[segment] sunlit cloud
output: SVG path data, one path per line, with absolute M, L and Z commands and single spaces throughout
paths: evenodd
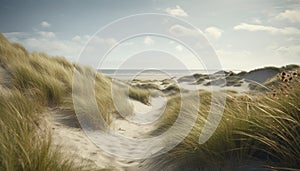
M 300 34 L 300 30 L 296 28 L 292 27 L 288 27 L 280 28 L 270 26 L 258 25 L 243 23 L 240 24 L 234 27 L 234 30 L 244 30 L 253 32 L 258 31 L 263 31 L 268 32 L 272 34 L 292 35 L 298 35 Z
M 8 39 L 10 41 L 20 43 L 24 45 L 28 49 L 31 51 L 43 52 L 53 56 L 64 56 L 71 60 L 75 60 L 78 56 L 80 52 L 91 36 L 87 35 L 81 35 L 83 36 L 78 35 L 74 36 L 71 40 L 65 40 L 60 38 L 53 32 L 38 31 L 36 32 L 15 32 L 3 33 Z M 113 38 L 103 38 L 95 37 L 88 43 L 90 43 L 89 47 L 94 47 L 96 48 L 100 46 L 110 46 L 116 43 L 116 40 Z
M 276 46 L 277 45 L 268 47 L 268 50 L 276 52 L 275 53 L 275 54 L 283 58 L 284 59 L 292 58 L 297 59 L 300 55 L 300 45 L 296 45 L 284 46 L 286 45 Z
M 65 56 L 70 59 L 76 58 L 85 46 L 88 52 L 87 55 L 94 54 L 98 54 L 108 47 L 112 47 L 117 41 L 118 36 L 124 31 L 135 31 L 137 27 L 119 27 L 118 30 L 113 30 L 116 35 L 92 38 L 93 32 L 97 30 L 120 17 L 124 17 L 141 11 L 157 13 L 161 12 L 166 14 L 184 19 L 192 25 L 179 22 L 170 23 L 166 20 L 162 20 L 160 24 L 165 24 L 168 32 L 175 39 L 164 41 L 154 36 L 142 37 L 136 41 L 127 41 L 120 43 L 125 46 L 124 51 L 128 51 L 129 47 L 138 51 L 142 48 L 151 49 L 155 48 L 159 49 L 168 48 L 173 52 L 179 54 L 183 54 L 184 59 L 188 59 L 185 54 L 188 49 L 187 43 L 191 40 L 197 39 L 198 42 L 191 45 L 195 49 L 199 49 L 211 44 L 219 53 L 225 66 L 235 68 L 238 66 L 256 68 L 259 64 L 260 66 L 278 63 L 282 59 L 290 60 L 290 62 L 299 64 L 299 56 L 295 57 L 299 52 L 297 45 L 299 45 L 300 27 L 300 5 L 297 0 L 275 1 L 253 2 L 249 0 L 242 3 L 238 3 L 234 0 L 223 3 L 215 1 L 208 2 L 196 1 L 179 1 L 175 2 L 166 0 L 153 0 L 151 1 L 124 3 L 118 6 L 114 3 L 109 3 L 99 2 L 101 5 L 101 10 L 91 10 L 91 8 L 82 8 L 82 3 L 74 3 L 74 10 L 59 8 L 53 13 L 53 9 L 43 9 L 44 13 L 40 15 L 40 10 L 34 10 L 49 4 L 41 1 L 40 6 L 32 6 L 32 8 L 23 8 L 25 2 L 19 4 L 13 14 L 4 8 L 9 1 L 5 2 L 0 8 L 3 13 L 0 18 L 5 24 L 1 25 L 2 32 L 9 32 L 4 34 L 11 41 L 23 44 L 28 50 L 44 52 L 53 55 Z M 27 25 L 22 22 L 6 22 L 7 20 L 16 21 L 15 19 L 20 19 L 24 20 L 24 12 L 32 14 L 32 16 L 42 16 L 27 18 Z M 139 29 L 150 30 L 149 25 L 143 23 L 139 23 Z M 116 59 L 122 59 L 126 53 L 122 52 L 116 55 Z M 85 14 L 93 13 L 88 18 L 77 11 L 81 11 Z M 265 49 L 272 44 L 278 45 L 272 49 Z M 157 25 L 153 25 L 153 30 L 161 28 Z M 177 40 L 186 40 L 186 42 L 177 43 Z M 273 56 L 278 56 L 278 58 L 270 60 Z M 16 30 L 21 32 L 10 32 Z M 113 47 L 112 52 L 117 49 Z M 121 10 L 126 7 L 127 10 Z
M 177 51 L 182 52 L 183 50 L 183 46 L 179 45 L 177 45 L 176 48 Z
M 40 34 L 42 37 L 49 38 L 55 38 L 56 37 L 55 33 L 51 32 L 40 31 L 36 33 Z
M 294 23 L 300 22 L 300 10 L 284 10 L 286 11 L 279 13 L 276 17 L 275 15 L 275 19 L 280 20 L 286 20 L 291 22 Z
M 219 39 L 222 35 L 223 32 L 225 32 L 221 29 L 216 27 L 209 27 L 205 29 L 205 34 L 209 37 L 213 38 L 214 39 Z
M 44 21 L 40 23 L 41 26 L 45 28 L 47 28 L 51 26 L 51 24 L 45 21 Z
M 178 5 L 176 5 L 175 8 L 170 8 L 170 7 L 165 10 L 168 14 L 175 16 L 183 17 L 187 17 L 189 15 Z
M 154 44 L 154 40 L 149 36 L 146 36 L 144 40 L 144 44 L 149 46 Z
M 253 23 L 258 24 L 262 24 L 262 21 L 259 19 L 256 18 L 252 20 Z
M 174 25 L 170 27 L 169 31 L 172 35 L 177 36 L 195 36 L 203 33 L 202 32 L 200 29 L 194 29 L 188 28 L 184 26 L 180 25 L 176 24 L 178 25 Z

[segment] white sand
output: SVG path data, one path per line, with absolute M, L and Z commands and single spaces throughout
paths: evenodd
M 81 128 L 72 127 L 65 124 L 59 120 L 59 111 L 52 111 L 47 119 L 48 125 L 52 130 L 53 138 L 53 143 L 57 146 L 61 146 L 64 153 L 68 155 L 73 154 L 78 162 L 87 161 L 92 164 L 99 168 L 112 168 L 115 170 L 137 170 L 137 168 L 140 163 L 136 161 L 122 160 L 116 158 L 108 154 L 102 150 L 92 142 L 82 130 Z M 125 119 L 123 118 L 114 118 L 110 126 L 111 126 L 112 130 L 119 134 L 129 138 L 145 138 L 150 133 L 155 130 L 155 128 L 152 123 L 160 118 L 161 115 L 164 110 L 167 100 L 166 98 L 158 96 L 160 97 L 151 98 L 150 103 L 152 105 L 146 105 L 138 101 L 134 100 L 130 100 L 130 102 L 133 106 L 134 110 L 134 115 Z M 211 86 L 197 85 L 192 85 L 184 84 L 182 88 L 189 89 L 202 89 L 211 90 Z M 234 90 L 238 92 L 248 91 L 248 84 L 244 82 L 241 87 L 226 87 L 227 90 Z M 155 84 L 161 85 L 161 82 L 155 82 Z
M 134 107 L 134 115 L 126 119 L 130 121 L 130 122 L 137 123 L 143 125 L 152 123 L 160 118 L 161 115 L 165 108 L 167 101 L 168 100 L 164 97 L 159 96 L 159 97 L 152 98 L 151 96 L 150 101 L 151 106 L 146 105 L 140 102 L 135 100 L 131 100 L 131 102 Z
M 59 120 L 59 111 L 53 111 L 47 116 L 49 116 L 46 120 L 48 124 L 47 125 L 52 129 L 53 145 L 62 147 L 63 152 L 67 155 L 74 155 L 77 162 L 86 161 L 100 168 L 112 168 L 116 170 L 135 170 L 139 163 L 130 161 L 119 160 L 109 155 L 94 144 L 80 128 L 71 127 L 66 125 Z M 150 132 L 154 130 L 154 128 L 152 124 L 146 125 L 139 124 L 120 118 L 122 119 L 116 119 L 112 122 L 111 127 L 117 132 L 127 137 L 134 138 L 139 138 L 143 137 Z M 140 118 L 148 118 L 148 120 L 155 120 L 159 117 L 152 114 L 156 111 L 164 106 L 161 106 L 163 98 L 155 98 L 151 100 L 155 107 L 149 106 L 134 100 L 131 100 L 137 117 L 130 118 L 137 122 L 144 122 L 146 121 Z
M 100 168 L 114 168 L 118 170 L 122 170 L 122 169 L 115 159 L 109 156 L 95 145 L 86 135 L 80 128 L 75 128 L 69 127 L 63 124 L 56 121 L 56 113 L 51 113 L 49 119 L 48 117 L 49 125 L 52 130 L 53 144 L 56 146 L 62 147 L 63 152 L 67 155 L 74 155 L 74 159 L 75 159 L 79 162 L 86 161 Z
M 130 101 L 134 108 L 134 111 L 137 113 L 146 113 L 151 111 L 152 107 L 151 105 L 146 105 L 138 101 L 134 100 L 130 100 Z

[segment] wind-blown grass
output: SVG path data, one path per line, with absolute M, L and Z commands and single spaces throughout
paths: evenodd
M 0 35 L 0 131 L 0 170 L 89 170 L 94 169 L 85 163 L 73 162 L 72 156 L 65 156 L 59 148 L 55 148 L 52 144 L 51 132 L 45 128 L 44 119 L 48 112 L 48 108 L 65 110 L 69 110 L 76 118 L 72 98 L 72 77 L 75 70 L 83 75 L 95 77 L 96 87 L 96 99 L 104 119 L 108 123 L 110 123 L 110 111 L 114 110 L 110 92 L 110 80 L 94 70 L 89 68 L 70 63 L 65 59 L 61 57 L 49 57 L 45 54 L 36 52 L 30 53 L 21 45 L 9 43 L 1 33 Z M 85 111 L 87 115 L 94 115 L 87 110 Z M 84 83 L 80 83 L 79 86 L 84 86 Z M 88 107 L 88 102 L 83 103 Z
M 136 88 L 130 87 L 129 90 L 129 97 L 136 100 L 141 102 L 145 104 L 149 104 L 149 98 L 151 94 L 151 91 L 149 90 Z
M 207 117 L 210 106 L 210 94 L 201 92 L 201 105 L 199 111 L 198 118 L 192 130 L 183 142 L 168 153 L 153 160 L 151 163 L 152 168 L 161 169 L 180 170 L 184 169 L 193 170 L 224 170 L 265 169 L 296 170 L 300 168 L 300 138 L 300 97 L 299 78 L 295 77 L 292 81 L 282 84 L 276 88 L 276 94 L 270 93 L 263 96 L 251 96 L 249 95 L 237 96 L 233 94 L 227 94 L 227 99 L 223 116 L 221 122 L 216 131 L 210 139 L 203 144 L 198 144 L 200 134 Z M 168 102 L 173 106 L 165 111 L 162 121 L 158 123 L 159 128 L 156 132 L 163 132 L 171 126 L 176 119 L 179 107 L 175 105 L 181 101 L 177 96 Z M 282 87 L 288 87 L 288 90 L 282 92 Z
M 9 90 L 0 89 L 0 130 L 1 128 L 0 137 L 0 170 L 82 170 L 84 167 L 77 165 L 76 167 L 71 158 L 65 158 L 58 148 L 56 149 L 51 146 L 51 138 L 49 132 L 43 132 L 40 125 L 43 115 L 38 115 L 37 112 L 41 113 L 43 109 L 32 100 L 33 94 L 29 93 L 25 94 L 16 89 Z
M 93 169 L 83 163 L 74 163 L 72 156 L 65 156 L 60 149 L 52 146 L 50 131 L 43 128 L 43 119 L 47 113 L 48 108 L 64 110 L 75 116 L 74 104 L 72 93 L 73 88 L 72 83 L 73 73 L 77 72 L 85 79 L 95 78 L 95 99 L 101 115 L 108 125 L 111 121 L 111 113 L 116 112 L 111 92 L 111 80 L 103 76 L 90 68 L 70 63 L 62 57 L 49 57 L 45 54 L 35 52 L 30 54 L 25 48 L 18 44 L 10 44 L 0 33 L 0 170 L 88 170 Z M 243 169 L 244 167 L 260 169 L 264 168 L 292 170 L 299 169 L 300 143 L 300 97 L 299 78 L 295 77 L 292 81 L 280 85 L 271 92 L 263 96 L 252 96 L 248 95 L 238 96 L 232 93 L 227 94 L 227 100 L 223 117 L 215 133 L 205 144 L 199 145 L 198 140 L 211 104 L 211 93 L 200 91 L 200 106 L 197 121 L 189 135 L 176 147 L 168 153 L 154 160 L 154 165 L 165 169 L 180 170 L 184 169 L 225 170 Z M 159 134 L 170 128 L 175 121 L 180 108 L 181 97 L 175 94 L 170 97 L 161 121 L 157 123 L 158 129 L 153 134 Z M 151 91 L 130 86 L 128 97 L 148 104 Z M 85 114 L 93 126 L 97 127 L 97 121 L 93 121 L 94 111 L 90 106 L 89 101 L 80 101 L 83 107 L 78 110 Z M 120 104 L 125 100 L 126 93 L 121 88 L 116 101 Z M 75 85 L 75 88 L 84 88 L 87 83 L 83 80 Z M 171 86 L 166 90 L 177 92 L 177 87 Z M 120 106 L 125 113 L 131 113 L 129 108 Z M 184 113 L 188 114 L 188 107 Z M 195 106 L 187 101 L 188 105 Z

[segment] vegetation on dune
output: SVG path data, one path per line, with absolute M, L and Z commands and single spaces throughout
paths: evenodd
M 272 81 L 275 79 L 272 79 L 275 75 L 283 71 L 288 72 L 290 71 L 299 69 L 299 65 L 291 64 L 279 68 L 275 67 L 266 67 L 252 70 L 248 72 L 244 71 L 242 71 L 238 73 L 223 71 L 219 71 L 213 74 L 195 74 L 187 76 L 184 76 L 178 79 L 178 83 L 185 82 L 195 85 L 202 84 L 206 86 L 210 86 L 212 85 L 225 87 L 226 86 L 231 86 L 238 87 L 242 86 L 243 82 L 245 82 L 249 83 L 249 89 L 252 90 L 265 91 L 267 90 L 260 85 L 264 85 L 266 86 L 273 85 L 278 85 L 278 82 Z
M 263 96 L 237 95 L 231 93 L 227 94 L 227 99 L 223 116 L 221 122 L 212 137 L 205 144 L 198 144 L 200 134 L 207 117 L 211 104 L 210 93 L 200 92 L 201 104 L 199 110 L 198 118 L 192 130 L 182 143 L 166 154 L 155 159 L 151 162 L 155 168 L 160 167 L 165 169 L 178 170 L 184 169 L 197 170 L 215 170 L 258 169 L 272 169 L 295 170 L 299 169 L 300 144 L 300 91 L 299 84 L 300 80 L 295 73 L 293 78 L 286 82 L 282 83 L 276 87 L 274 92 L 270 92 Z M 166 109 L 161 122 L 157 123 L 159 128 L 156 132 L 162 133 L 169 128 L 174 122 L 180 109 L 177 104 L 181 101 L 178 96 L 169 101 L 170 107 Z
M 51 144 L 51 138 L 49 132 L 46 130 L 42 130 L 41 123 L 41 119 L 42 115 L 37 114 L 43 112 L 43 108 L 35 103 L 37 103 L 34 99 L 35 94 L 29 92 L 25 94 L 17 89 L 6 90 L 2 88 L 0 90 L 0 127 L 1 131 L 0 136 L 0 170 L 73 170 L 83 170 L 84 166 L 80 166 L 74 163 L 70 155 L 67 159 L 61 152 L 59 148 L 54 148 Z
M 124 104 L 127 95 L 131 98 L 148 104 L 153 91 L 157 89 L 155 85 L 145 84 L 146 88 L 142 87 L 129 87 L 129 92 L 117 87 L 116 100 L 111 93 L 112 86 L 111 79 L 105 77 L 90 68 L 71 63 L 61 57 L 49 57 L 45 54 L 35 52 L 29 53 L 22 45 L 9 43 L 0 33 L 0 170 L 90 170 L 94 168 L 86 163 L 74 162 L 72 156 L 65 156 L 60 148 L 56 148 L 52 145 L 50 132 L 43 125 L 43 119 L 48 113 L 48 108 L 54 109 L 75 117 L 74 98 L 85 94 L 86 83 L 88 79 L 95 78 L 95 97 L 98 109 L 105 121 L 109 124 L 113 113 L 117 111 L 113 102 L 123 105 L 121 111 L 127 113 L 132 113 L 130 108 Z M 204 91 L 191 91 L 182 94 L 188 100 L 182 103 L 183 97 L 179 96 L 180 89 L 175 85 L 170 85 L 160 93 L 169 94 L 166 108 L 160 120 L 155 123 L 158 129 L 154 131 L 153 135 L 161 134 L 172 126 L 176 120 L 182 105 L 188 105 L 184 110 L 184 115 L 188 116 L 191 109 L 196 108 L 193 99 L 198 93 L 200 97 L 200 106 L 197 120 L 191 131 L 179 145 L 166 154 L 153 159 L 155 167 L 159 166 L 163 169 L 169 169 L 180 170 L 184 168 L 209 170 L 216 169 L 242 169 L 246 167 L 293 170 L 299 169 L 300 143 L 300 93 L 298 72 L 299 68 L 295 65 L 290 65 L 284 68 L 289 72 L 283 72 L 278 76 L 268 80 L 265 84 L 271 91 L 262 96 L 238 95 L 234 92 L 227 92 L 227 99 L 222 120 L 213 136 L 204 144 L 198 145 L 199 136 L 204 125 L 211 105 L 211 93 Z M 89 118 L 86 122 L 96 127 L 98 122 L 94 117 L 94 112 L 89 101 L 79 101 L 81 107 L 79 111 Z M 74 71 L 82 77 L 81 81 L 74 86 L 72 83 Z M 240 77 L 232 75 L 229 83 L 235 85 L 240 82 Z M 201 82 L 207 77 L 199 74 L 191 76 Z M 82 91 L 77 94 L 71 94 L 74 89 Z M 164 80 L 165 84 L 169 84 L 171 80 Z M 184 82 L 192 77 L 184 77 Z M 274 68 L 269 68 L 273 75 Z M 297 72 L 290 72 L 297 69 Z M 151 86 L 153 90 L 148 90 Z M 181 126 L 186 126 L 183 122 Z
M 159 90 L 159 85 L 151 83 L 147 83 L 143 84 L 136 84 L 131 86 L 136 87 L 142 89 L 148 89 L 149 90 L 150 89 Z
M 130 87 L 129 90 L 129 97 L 136 100 L 141 102 L 145 104 L 149 104 L 149 100 L 151 93 L 151 91 L 146 89 L 141 89 Z
M 100 112 L 107 123 L 110 123 L 110 112 L 114 110 L 110 92 L 111 81 L 94 70 L 90 68 L 77 65 L 69 62 L 64 57 L 49 57 L 45 54 L 36 52 L 30 53 L 26 51 L 24 47 L 18 44 L 9 43 L 4 36 L 0 33 L 0 130 L 0 170 L 89 170 L 93 168 L 83 163 L 74 163 L 72 156 L 65 156 L 60 149 L 51 145 L 51 135 L 49 130 L 43 130 L 44 125 L 42 123 L 49 107 L 50 108 L 57 110 L 62 110 L 76 118 L 72 98 L 72 80 L 74 71 L 78 72 L 84 77 L 95 77 L 95 95 Z M 94 115 L 87 108 L 81 109 L 88 116 Z M 82 82 L 76 85 L 83 88 L 86 84 Z M 90 102 L 83 102 L 84 106 L 88 106 Z

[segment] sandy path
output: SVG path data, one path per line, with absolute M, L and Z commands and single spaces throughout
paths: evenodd
M 95 145 L 86 135 L 81 128 L 70 127 L 56 120 L 60 117 L 57 113 L 51 113 L 51 117 L 48 118 L 49 124 L 52 130 L 53 145 L 60 146 L 63 151 L 66 155 L 74 155 L 74 158 L 79 162 L 86 161 L 97 167 L 102 168 L 114 168 L 118 170 L 122 170 L 116 163 L 116 162 L 113 158 L 109 156 Z
M 129 161 L 119 160 L 109 155 L 94 144 L 81 129 L 66 123 L 61 121 L 63 114 L 58 111 L 52 111 L 47 120 L 48 126 L 52 128 L 53 143 L 57 146 L 61 146 L 64 153 L 74 155 L 76 159 L 79 162 L 83 160 L 94 165 L 98 168 L 112 168 L 115 170 L 135 170 L 139 164 L 139 162 L 133 161 Z M 120 118 L 113 120 L 111 127 L 112 127 L 114 131 L 127 137 L 134 138 L 139 138 L 144 136 L 155 129 L 152 124 L 143 125 L 139 124 Z M 157 115 L 157 110 L 162 108 L 162 98 L 155 98 L 151 101 L 154 106 L 148 106 L 144 104 L 137 101 L 131 100 L 132 105 L 133 104 L 136 115 L 130 119 L 136 122 L 143 122 L 152 121 L 158 119 L 160 115 Z

